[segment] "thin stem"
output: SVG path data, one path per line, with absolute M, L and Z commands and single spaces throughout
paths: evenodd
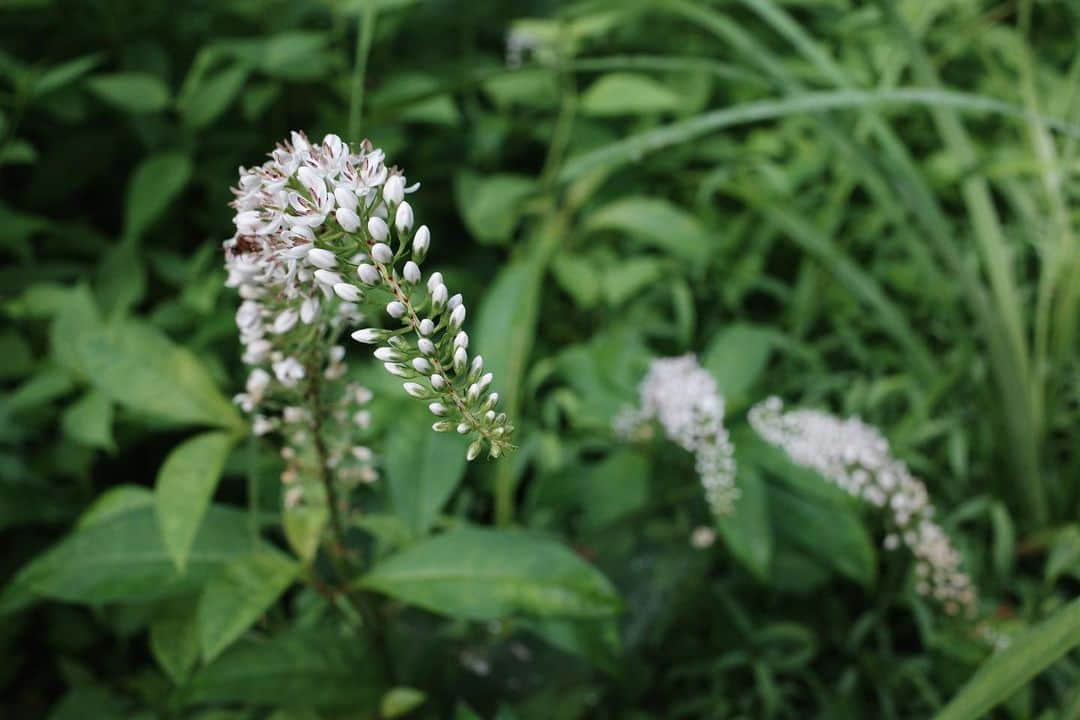
M 368 57 L 373 38 L 377 11 L 377 0 L 366 0 L 363 11 L 358 15 L 357 24 L 357 42 L 354 60 L 351 88 L 348 128 L 348 138 L 351 143 L 359 142 L 363 105 L 364 90 Z

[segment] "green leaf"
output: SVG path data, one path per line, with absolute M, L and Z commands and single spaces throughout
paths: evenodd
M 301 504 L 294 507 L 288 507 L 283 510 L 283 528 L 288 542 L 293 551 L 304 564 L 310 564 L 316 556 L 321 539 L 329 518 L 329 513 L 325 504 L 311 505 L 305 505 Z M 367 519 L 371 515 L 366 513 L 363 517 Z
M 664 271 L 663 265 L 655 258 L 638 256 L 611 263 L 602 274 L 601 281 L 604 295 L 608 303 L 613 307 L 618 307 L 637 295 L 660 278 Z
M 163 541 L 178 570 L 184 570 L 189 552 L 221 476 L 226 460 L 235 440 L 235 436 L 222 432 L 210 432 L 195 437 L 184 442 L 170 453 L 158 473 L 155 490 L 155 506 Z
M 359 639 L 330 628 L 298 628 L 272 638 L 244 638 L 236 643 L 213 662 L 197 672 L 187 686 L 183 699 L 189 704 L 212 703 L 232 703 L 257 706 L 344 708 L 355 714 L 371 713 L 376 709 L 382 692 L 380 667 Z
M 582 525 L 584 530 L 598 530 L 642 508 L 648 501 L 650 464 L 645 456 L 630 449 L 621 449 L 615 451 L 602 461 L 584 469 L 574 486 L 578 501 L 583 509 Z
M 1008 648 L 990 657 L 945 708 L 935 716 L 935 720 L 966 720 L 986 717 L 990 710 L 1007 699 L 1055 661 L 1080 644 L 1080 599 L 1075 599 L 1040 624 L 1012 640 Z
M 161 539 L 154 510 L 146 506 L 123 512 L 117 512 L 76 530 L 22 568 L 0 597 L 0 613 L 14 611 L 41 597 L 76 603 L 98 604 L 123 601 L 146 601 L 190 592 L 233 558 L 254 552 L 245 513 L 214 506 L 208 511 L 189 555 L 186 573 L 178 573 Z
M 768 578 L 773 551 L 773 532 L 769 514 L 768 490 L 758 471 L 753 466 L 737 464 L 737 485 L 741 493 L 732 515 L 717 520 L 716 526 L 722 539 L 733 556 L 755 575 L 764 580 Z
M 95 390 L 90 390 L 75 403 L 66 409 L 61 419 L 61 423 L 64 433 L 78 443 L 96 448 L 111 449 L 115 446 L 112 435 L 113 405 L 105 395 Z
M 584 226 L 588 232 L 607 231 L 628 235 L 648 244 L 661 249 L 673 256 L 694 263 L 695 267 L 705 265 L 714 250 L 714 245 L 708 233 L 696 217 L 664 199 L 645 196 L 628 196 L 615 201 L 598 209 L 590 214 Z
M 387 480 L 391 501 L 396 512 L 416 536 L 424 535 L 433 524 L 442 508 L 460 482 L 465 473 L 467 439 L 455 434 L 432 432 L 426 416 L 410 413 L 398 423 L 396 431 L 392 434 L 387 449 L 386 462 Z
M 149 113 L 161 111 L 169 104 L 170 94 L 168 87 L 157 77 L 148 73 L 138 72 L 126 72 L 100 75 L 89 78 L 86 82 L 89 89 L 105 102 L 121 110 L 132 113 Z
M 145 294 L 147 282 L 146 268 L 140 257 L 139 249 L 134 242 L 122 241 L 105 252 L 97 268 L 95 287 L 102 311 L 107 315 L 117 316 L 125 314 L 142 300 Z
M 774 486 L 769 488 L 768 504 L 773 526 L 784 540 L 839 573 L 866 587 L 870 587 L 876 578 L 876 553 L 871 538 L 857 515 L 849 508 L 830 504 Z
M 580 103 L 582 114 L 605 117 L 612 116 L 667 112 L 677 110 L 682 104 L 678 95 L 662 83 L 648 76 L 635 73 L 618 72 L 604 75 L 592 83 L 583 94 Z
M 508 241 L 520 217 L 520 210 L 523 204 L 536 190 L 536 180 L 525 176 L 508 174 L 482 175 L 470 171 L 457 174 L 454 188 L 457 206 L 471 234 L 481 243 L 504 243 Z
M 194 129 L 200 129 L 206 127 L 223 114 L 239 95 L 249 75 L 249 69 L 239 64 L 200 77 L 198 84 L 190 88 L 185 88 L 185 92 L 178 101 L 178 108 L 185 124 Z
M 1064 574 L 1070 574 L 1075 578 L 1080 579 L 1080 526 L 1074 524 L 1067 526 L 1056 532 L 1050 544 L 1050 548 L 1045 567 L 1044 575 L 1048 583 L 1053 583 Z
M 111 488 L 94 500 L 78 519 L 76 528 L 84 528 L 97 524 L 114 517 L 141 508 L 151 508 L 154 503 L 154 493 L 146 487 L 135 485 L 119 485 Z
M 191 597 L 181 597 L 163 604 L 156 612 L 151 622 L 149 632 L 149 643 L 151 651 L 159 664 L 176 685 L 184 684 L 199 659 L 199 636 L 196 621 L 196 611 L 197 605 Z
M 83 76 L 99 64 L 101 60 L 101 53 L 91 53 L 60 64 L 49 69 L 43 73 L 37 78 L 32 87 L 32 94 L 36 97 L 40 97 L 63 87 Z
M 277 552 L 240 557 L 228 564 L 219 575 L 210 580 L 200 597 L 197 610 L 198 635 L 204 661 L 210 662 L 234 642 L 269 608 L 297 577 L 299 566 L 292 560 Z
M 776 333 L 764 328 L 747 324 L 735 324 L 727 327 L 712 339 L 703 355 L 702 364 L 717 380 L 718 388 L 725 397 L 729 409 L 746 406 L 749 400 L 749 392 L 765 370 L 775 342 Z
M 384 718 L 395 718 L 406 714 L 417 708 L 426 701 L 426 694 L 412 687 L 395 687 L 386 692 L 380 703 L 380 716 Z
M 568 549 L 548 539 L 518 531 L 464 528 L 425 540 L 381 562 L 361 580 L 361 585 L 437 613 L 474 620 L 490 620 L 517 614 L 544 617 L 590 618 L 611 616 L 619 610 L 620 603 L 615 590 L 604 576 Z
M 140 163 L 132 175 L 128 184 L 125 208 L 124 234 L 127 239 L 137 239 L 159 218 L 189 182 L 193 169 L 190 159 L 184 154 L 177 152 L 167 152 L 151 156 Z
M 116 402 L 133 410 L 182 424 L 196 424 L 240 428 L 244 424 L 235 408 L 217 388 L 201 363 L 192 352 L 175 344 L 155 328 L 139 322 L 124 320 L 108 326 L 71 329 L 72 337 L 61 339 L 70 344 L 65 352 L 79 367 L 90 383 Z
M 616 673 L 620 648 L 620 644 L 617 624 L 614 619 L 571 620 L 551 618 L 528 619 L 521 622 L 524 627 L 551 645 L 567 652 L 581 657 L 594 666 L 613 675 Z

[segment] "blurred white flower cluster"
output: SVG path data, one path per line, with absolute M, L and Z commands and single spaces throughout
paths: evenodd
M 933 520 L 934 511 L 924 483 L 912 475 L 906 464 L 891 455 L 888 442 L 879 431 L 856 418 L 843 419 L 815 410 L 796 410 L 785 412 L 780 398 L 772 397 L 750 409 L 749 420 L 756 432 L 769 443 L 782 449 L 795 464 L 814 470 L 850 494 L 888 512 L 889 531 L 884 540 L 885 549 L 892 550 L 905 545 L 915 557 L 916 591 L 933 598 L 950 614 L 975 611 L 976 594 L 971 579 L 962 569 L 962 557 L 939 524 Z
M 719 517 L 729 515 L 739 495 L 735 482 L 734 450 L 723 422 L 725 405 L 712 376 L 700 365 L 693 354 L 676 357 L 655 359 L 639 386 L 639 407 L 625 409 L 614 419 L 614 430 L 623 438 L 633 438 L 646 423 L 657 420 L 669 439 L 694 455 L 696 470 L 705 491 L 706 499 L 713 514 Z
M 467 312 L 460 294 L 451 296 L 440 273 L 433 273 L 423 285 L 420 267 L 431 243 L 428 226 L 414 227 L 413 209 L 404 197 L 418 186 L 407 187 L 404 175 L 395 168 L 386 168 L 384 154 L 365 140 L 355 152 L 336 135 L 327 135 L 320 144 L 311 143 L 303 133 L 293 132 L 290 141 L 280 144 L 260 168 L 242 169 L 234 203 L 236 235 L 225 243 L 229 286 L 237 287 L 245 301 L 237 318 L 248 364 L 268 364 L 278 385 L 295 389 L 312 370 L 309 354 L 319 345 L 327 345 L 342 327 L 356 328 L 364 319 L 357 302 L 382 303 L 395 329 L 362 326 L 351 334 L 359 342 L 380 345 L 374 352 L 389 372 L 403 379 L 406 393 L 429 401 L 428 408 L 439 418 L 434 429 L 474 435 L 467 454 L 471 460 L 486 448 L 493 457 L 508 449 L 513 428 L 504 414 L 495 411 L 499 395 L 489 391 L 493 375 L 484 372 L 482 357 L 468 355 L 469 336 L 461 329 Z M 260 405 L 246 393 L 252 407 Z

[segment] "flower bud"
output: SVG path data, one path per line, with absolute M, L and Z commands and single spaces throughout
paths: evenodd
M 448 299 L 447 306 L 450 310 L 452 310 L 463 304 L 463 296 L 459 293 L 457 293 Z
M 396 205 L 404 200 L 404 187 L 405 181 L 402 175 L 395 174 L 389 176 L 385 182 L 383 189 L 383 197 L 387 204 Z
M 400 234 L 406 234 L 410 232 L 412 228 L 414 220 L 413 213 L 411 206 L 407 201 L 402 201 L 398 206 L 395 215 L 395 226 Z
M 430 380 L 432 387 L 438 390 L 442 390 L 445 386 L 446 382 L 441 374 L 434 374 L 430 376 Z
M 421 273 L 418 265 L 413 261 L 411 260 L 406 262 L 403 271 L 403 277 L 406 282 L 413 285 L 419 282 L 421 278 Z
M 432 368 L 431 364 L 427 359 L 420 357 L 412 359 L 411 363 L 413 368 L 418 372 L 425 375 L 431 372 Z
M 471 364 L 470 371 L 470 376 L 474 375 L 478 377 L 483 369 L 483 359 L 481 355 L 476 355 L 473 359 Z
M 332 288 L 334 284 L 342 282 L 342 278 L 340 274 L 336 272 L 324 269 L 315 270 L 314 276 L 315 280 L 321 285 Z
M 362 282 L 369 285 L 373 285 L 377 284 L 381 281 L 381 277 L 377 269 L 373 266 L 369 264 L 363 263 L 358 266 L 357 273 Z
M 418 348 L 423 355 L 433 355 L 436 351 L 436 345 L 428 338 L 422 337 L 417 341 Z
M 403 351 L 409 350 L 409 342 L 404 338 L 399 335 L 392 335 L 388 340 L 389 344 L 396 349 Z
M 467 450 L 467 461 L 472 461 L 478 457 L 482 449 L 482 443 L 478 440 L 470 444 Z
M 438 402 L 433 402 L 428 405 L 429 410 L 433 414 L 437 416 L 442 416 L 447 413 L 447 409 L 442 403 Z
M 354 210 L 344 207 L 339 207 L 335 213 L 335 218 L 344 231 L 351 233 L 354 232 L 360 227 L 360 219 Z
M 280 334 L 287 333 L 295 327 L 299 319 L 299 313 L 294 309 L 290 309 L 283 310 L 276 318 L 271 329 L 276 334 Z
M 342 282 L 336 283 L 333 287 L 335 294 L 343 300 L 350 302 L 357 302 L 363 297 L 358 288 L 351 284 Z
M 468 387 L 467 394 L 467 398 L 470 403 L 472 403 L 479 399 L 481 389 L 477 383 L 473 383 Z
M 312 248 L 306 253 L 306 258 L 309 263 L 317 268 L 328 269 L 335 267 L 337 263 L 337 259 L 333 252 L 322 248 Z
M 447 300 L 448 290 L 444 284 L 441 284 L 436 287 L 432 293 L 432 298 L 433 308 L 437 311 L 441 311 Z
M 386 310 L 389 315 L 394 318 L 400 318 L 405 315 L 407 309 L 405 305 L 398 301 L 392 301 L 386 305 Z
M 434 324 L 432 320 L 426 318 L 421 320 L 418 327 L 419 333 L 423 336 L 429 336 L 434 330 Z
M 484 374 L 477 383 L 481 391 L 485 390 L 492 383 L 493 379 L 493 374 L 489 372 Z
M 302 243 L 294 246 L 288 249 L 283 251 L 283 254 L 290 259 L 301 259 L 305 257 L 314 246 L 310 243 Z
M 465 319 L 466 309 L 464 305 L 459 305 L 453 309 L 450 318 L 450 327 L 455 330 L 461 327 Z
M 389 373 L 398 377 L 409 378 L 416 376 L 413 372 L 405 366 L 397 363 L 388 362 L 384 363 L 384 367 Z
M 460 422 L 457 426 L 456 430 L 458 434 L 464 435 L 468 434 L 471 429 L 469 425 L 464 422 Z
M 459 331 L 455 336 L 453 344 L 455 349 L 459 347 L 464 348 L 468 348 L 469 342 L 469 337 L 465 331 Z
M 452 422 L 448 421 L 437 421 L 432 425 L 432 429 L 436 432 L 445 432 L 450 431 L 454 427 Z
M 355 211 L 357 204 L 357 196 L 353 191 L 343 186 L 339 186 L 334 189 L 334 196 L 339 208 L 345 208 L 351 211 Z
M 443 276 L 441 272 L 436 271 L 430 275 L 426 285 L 429 293 L 433 293 L 437 287 L 443 283 Z
M 429 394 L 426 388 L 418 383 L 412 382 L 406 382 L 402 386 L 408 394 L 413 397 L 422 399 L 427 397 Z
M 373 354 L 379 360 L 385 362 L 396 362 L 406 359 L 400 352 L 389 347 L 380 347 L 375 350 Z
M 384 264 L 392 263 L 394 255 L 390 247 L 386 244 L 381 242 L 375 244 L 371 249 L 371 256 L 376 262 Z
M 351 334 L 352 339 L 358 342 L 366 344 L 376 344 L 383 341 L 389 335 L 389 331 L 382 330 L 374 328 L 365 328 L 356 331 Z
M 430 244 L 430 231 L 426 225 L 422 225 L 417 230 L 414 236 L 412 244 L 412 250 L 414 258 L 417 262 L 422 262 L 428 252 Z
M 492 392 L 494 393 L 489 394 L 485 402 L 483 407 L 489 410 L 493 408 L 497 405 L 499 398 L 499 394 L 496 392 Z
M 318 313 L 320 306 L 320 300 L 316 297 L 308 297 L 302 302 L 300 310 L 300 319 L 305 324 L 311 324 Z
M 453 365 L 456 373 L 461 374 L 465 369 L 468 362 L 468 358 L 467 353 L 464 348 L 457 348 L 453 357 Z
M 367 229 L 370 236 L 377 243 L 385 241 L 389 234 L 389 229 L 385 220 L 376 216 L 372 216 L 368 221 Z

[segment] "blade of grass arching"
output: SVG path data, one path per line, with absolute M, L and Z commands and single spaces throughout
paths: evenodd
M 360 142 L 360 127 L 363 109 L 363 101 L 367 62 L 373 38 L 378 6 L 378 0 L 365 0 L 363 11 L 358 15 L 357 34 L 357 42 L 352 76 L 347 140 L 352 143 Z
M 837 281 L 868 306 L 874 310 L 885 330 L 908 355 L 916 370 L 925 376 L 935 375 L 936 365 L 929 350 L 920 337 L 910 326 L 903 312 L 889 298 L 874 278 L 865 272 L 844 253 L 807 218 L 777 204 L 762 200 L 749 193 L 743 193 L 739 196 L 749 206 L 755 209 L 767 220 L 782 230 L 805 251 L 815 257 L 833 274 Z
M 705 57 L 690 57 L 651 55 L 614 55 L 610 56 L 583 58 L 568 62 L 568 69 L 581 72 L 601 72 L 625 70 L 688 72 L 704 72 L 721 79 L 760 85 L 768 85 L 767 81 L 759 75 L 738 66 L 721 62 Z
M 1058 292 L 1063 264 L 1067 267 L 1075 246 L 1067 202 L 1063 192 L 1063 174 L 1054 140 L 1043 124 L 1029 114 L 1038 112 L 1039 104 L 1035 83 L 1034 60 L 1027 42 L 1022 40 L 1019 60 L 1021 96 L 1029 113 L 1027 121 L 1028 136 L 1040 170 L 1039 174 L 1049 207 L 1053 236 L 1042 241 L 1040 275 L 1036 296 L 1033 350 L 1033 416 L 1038 422 L 1044 418 L 1049 367 L 1049 347 L 1053 301 Z M 1030 29 L 1031 4 L 1029 0 L 1021 4 L 1020 13 L 1021 34 L 1026 38 Z M 1043 429 L 1040 425 L 1037 429 L 1041 438 Z
M 1003 317 L 1013 351 L 1024 374 L 1022 378 L 1025 385 L 1030 384 L 1027 344 L 1022 317 L 1022 307 L 1011 267 L 1011 253 L 1006 243 L 986 179 L 975 170 L 978 160 L 974 146 L 955 109 L 944 103 L 930 105 L 931 114 L 947 148 L 962 166 L 973 170 L 962 183 L 961 190 L 983 258 L 998 311 Z M 889 0 L 875 0 L 889 23 L 901 37 L 907 47 L 915 74 L 922 84 L 935 88 L 942 88 L 943 84 L 923 49 Z
M 866 91 L 850 90 L 811 92 L 781 98 L 748 102 L 720 110 L 703 113 L 697 116 L 640 132 L 570 159 L 557 177 L 564 183 L 597 169 L 610 169 L 641 160 L 645 155 L 687 143 L 722 129 L 795 115 L 876 106 L 922 105 L 932 107 L 947 107 L 971 113 L 985 113 L 1016 117 L 1023 116 L 1023 111 L 1015 106 L 983 96 L 944 90 L 916 88 Z M 1080 127 L 1045 118 L 1048 126 L 1069 134 L 1080 134 Z
M 990 657 L 945 708 L 935 716 L 935 720 L 971 720 L 988 716 L 989 711 L 1026 685 L 1037 675 L 1080 643 L 1080 599 L 1076 599 L 1039 624 L 1013 640 L 1008 648 Z

